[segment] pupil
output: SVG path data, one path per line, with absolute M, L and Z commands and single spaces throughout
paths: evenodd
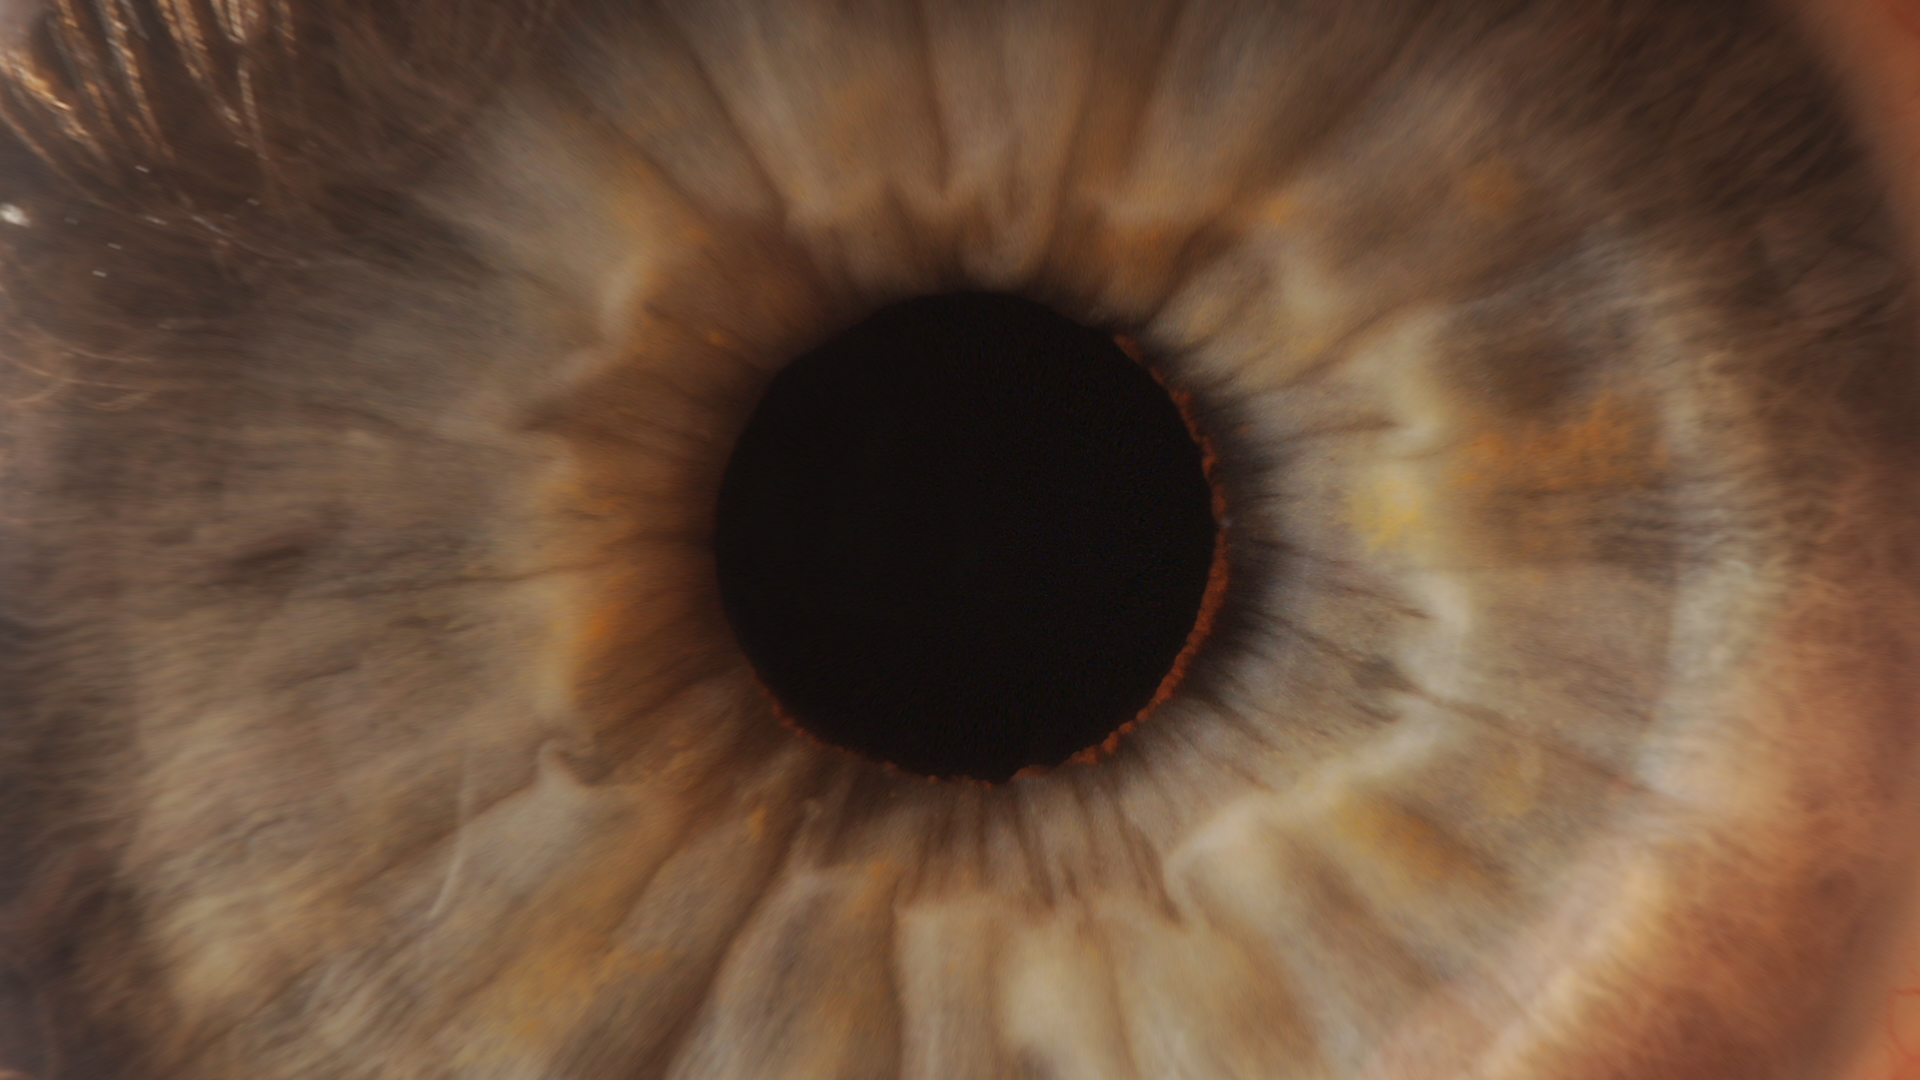
M 732 454 L 720 491 L 714 542 L 721 599 L 744 652 L 790 719 L 823 741 L 928 776 L 1002 780 L 1028 766 L 1054 766 L 1101 742 L 1151 702 L 1195 628 L 1213 565 L 1216 529 L 1202 455 L 1173 400 L 1110 338 L 1029 301 L 999 295 L 957 294 L 893 304 L 789 365 L 770 384 Z

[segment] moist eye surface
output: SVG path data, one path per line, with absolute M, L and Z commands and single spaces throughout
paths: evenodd
M 1167 393 L 1110 338 L 1016 298 L 971 293 L 892 304 L 789 365 L 767 390 L 734 450 L 720 491 L 714 545 L 725 610 L 759 674 L 798 723 L 826 741 L 925 775 L 1003 780 L 1025 767 L 1051 767 L 1099 744 L 1148 705 L 1195 631 L 1217 544 L 1212 499 L 1199 447 Z
M 820 1077 L 1374 1080 L 1773 1077 L 1815 1073 L 1899 855 L 1882 843 L 1912 794 L 1916 378 L 1905 273 L 1887 256 L 1879 196 L 1809 55 L 1770 6 L 1718 0 L 1241 3 L 1234 0 L 740 0 L 424 2 L 60 2 L 1 64 L 0 463 L 0 994 L 36 1009 L 30 1068 L 98 1080 L 816 1080 Z M 1017 650 L 1002 618 L 950 649 L 962 619 L 893 610 L 865 572 L 894 565 L 864 481 L 906 493 L 912 552 L 1023 575 L 1007 593 L 1049 621 Z M 937 335 L 936 364 L 890 361 L 792 411 L 799 430 L 761 429 L 827 339 L 903 298 L 959 295 L 1005 310 Z M 1033 298 L 1081 327 L 1122 328 L 1147 365 L 1021 364 L 1008 349 L 952 363 L 961 335 L 1032 309 L 979 294 Z M 889 725 L 941 719 L 967 755 L 792 728 L 872 706 Z M 1152 613 L 1066 618 L 1058 587 L 1081 575 L 1124 608 L 1142 571 L 1178 580 Z M 1091 686 L 1099 723 L 1034 744 L 1039 699 Z M 996 423 L 1041 448 L 1017 468 L 984 467 Z M 1103 405 L 1079 395 L 1103 370 L 1136 388 Z M 895 432 L 941 443 L 912 453 L 862 448 Z M 1000 513 L 997 474 L 1042 515 Z M 1078 438 L 1130 456 L 1104 476 Z M 808 654 L 850 628 L 882 639 Z M 1152 480 L 1155 446 L 1187 463 Z M 843 544 L 851 561 L 790 565 Z M 906 469 L 958 476 L 957 496 Z M 938 592 L 968 618 L 965 583 Z

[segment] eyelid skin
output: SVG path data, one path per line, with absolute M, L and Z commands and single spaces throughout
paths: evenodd
M 0 314 L 44 296 L 53 371 L 1 369 L 0 480 L 0 631 L 0 704 L 32 698 L 34 726 L 0 727 L 0 796 L 38 765 L 19 729 L 80 760 L 34 819 L 77 870 L 0 832 L 0 886 L 25 849 L 41 889 L 0 908 L 0 1020 L 15 960 L 54 972 L 67 1058 L 0 1059 L 37 1080 L 787 1076 L 1099 1076 L 1834 1079 L 1827 1063 L 1881 1032 L 1886 939 L 1858 909 L 1909 862 L 1902 816 L 1920 638 L 1911 505 L 1907 315 L 1878 203 L 1801 42 L 1729 0 L 1171 2 L 1158 28 L 1129 0 L 581 0 L 167 0 L 168 12 L 228 18 L 203 110 L 114 68 L 113 16 L 150 0 L 63 0 L 58 11 L 98 35 L 52 38 L 10 100 L 86 185 L 41 175 L 0 194 Z M 703 505 L 756 385 L 840 312 L 961 273 L 1123 323 L 1221 423 L 1240 539 L 1272 552 L 1270 580 L 1210 679 L 1106 758 L 986 790 L 888 775 L 789 738 L 741 670 L 710 596 Z M 528 15 L 482 35 L 416 33 L 270 81 L 286 42 L 347 38 L 347 12 Z M 59 920 L 87 965 L 6 949 Z M 1822 1038 L 1835 983 L 1861 996 L 1845 1043 Z M 528 59 L 532 26 L 549 16 L 570 52 Z M 155 178 L 154 147 L 184 147 L 192 175 Z M 241 12 L 309 17 L 248 39 Z M 332 107 L 248 113 L 256 73 L 266 99 Z M 155 207 L 152 183 L 196 194 Z
M 1885 178 L 1893 211 L 1901 226 L 1910 262 L 1920 258 L 1920 0 L 1790 0 L 1789 6 L 1824 55 L 1842 87 L 1857 122 L 1865 132 L 1870 153 Z
M 1887 191 L 1891 216 L 1901 231 L 1901 249 L 1909 266 L 1920 265 L 1920 3 L 1915 0 L 1790 0 L 1788 8 L 1806 29 L 1836 77 Z M 1920 1075 L 1920 889 L 1910 882 L 1904 895 L 1893 899 L 1877 962 L 1867 961 L 1854 1006 L 1852 1051 L 1838 1055 L 1832 1080 L 1903 1080 Z M 1920 852 L 1920 815 L 1909 808 L 1898 828 L 1883 839 L 1887 851 Z M 1913 697 L 1905 713 L 1908 726 L 1920 721 L 1920 695 Z

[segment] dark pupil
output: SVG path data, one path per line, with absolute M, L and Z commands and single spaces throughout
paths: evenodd
M 1000 780 L 1027 766 L 1054 766 L 1099 743 L 1149 703 L 1193 630 L 1210 574 L 1216 533 L 1201 452 L 1165 390 L 1109 338 L 1028 301 L 998 295 L 960 294 L 895 303 L 790 365 L 772 382 L 735 449 L 719 497 L 715 544 L 722 601 L 747 656 L 792 720 L 824 741 L 925 775 Z

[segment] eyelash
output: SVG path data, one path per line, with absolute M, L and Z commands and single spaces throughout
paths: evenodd
M 1020 998 L 1049 970 L 1060 992 L 1134 969 L 1093 913 L 1063 933 L 1101 955 L 1080 965 L 1048 935 L 1135 885 L 1151 900 L 1118 924 L 1236 962 L 1286 990 L 1292 961 L 1327 974 L 1325 996 L 1386 1003 L 1316 1045 L 1319 1000 L 1290 1015 L 1327 1068 L 1349 1067 L 1419 987 L 1398 1038 L 1500 978 L 1454 966 L 1512 913 L 1437 893 L 1426 916 L 1378 899 L 1446 862 L 1512 906 L 1581 830 L 1621 843 L 1545 787 L 1604 789 L 1714 859 L 1731 840 L 1681 815 L 1698 776 L 1641 767 L 1650 750 L 1572 722 L 1610 708 L 1685 749 L 1644 669 L 1729 664 L 1717 629 L 1687 661 L 1643 660 L 1667 639 L 1602 622 L 1609 581 L 1552 566 L 1615 559 L 1659 582 L 1812 563 L 1847 514 L 1835 476 L 1871 494 L 1914 412 L 1893 329 L 1905 283 L 1874 250 L 1880 217 L 1796 50 L 1719 4 L 1422 13 L 1386 33 L 1361 16 L 1249 26 L 1202 4 L 1162 7 L 1158 32 L 1074 40 L 1138 62 L 1087 74 L 1078 136 L 1058 151 L 1057 192 L 1005 194 L 1047 171 L 949 124 L 938 159 L 951 188 L 868 197 L 855 155 L 836 162 L 815 128 L 741 107 L 800 65 L 756 22 L 758 54 L 721 36 L 738 7 L 633 10 L 553 4 L 62 3 L 0 72 L 0 342 L 20 361 L 0 373 L 0 578 L 0 632 L 0 707 L 32 718 L 0 753 L 0 837 L 0 897 L 32 880 L 0 939 L 42 983 L 52 1040 L 100 1073 L 151 1054 L 213 1077 L 224 1054 L 277 1076 L 384 1069 L 326 1040 L 390 1034 L 417 1014 L 471 1035 L 465 1066 L 555 1068 L 499 1017 L 628 1045 L 586 1017 L 603 982 L 568 982 L 577 927 L 502 897 L 549 894 L 607 821 L 664 817 L 588 884 L 633 894 L 616 927 L 674 942 L 638 900 L 723 879 L 740 925 L 780 945 L 782 930 L 747 912 L 858 894 L 890 836 L 928 826 L 883 921 L 927 948 L 956 920 L 1027 974 L 980 986 Z M 784 743 L 735 675 L 711 600 L 647 587 L 699 573 L 704 499 L 754 395 L 785 357 L 879 302 L 954 282 L 1028 289 L 1074 315 L 1134 335 L 1216 444 L 1233 541 L 1229 597 L 1178 706 L 1217 725 L 1164 723 L 1110 769 L 946 796 Z M 1297 872 L 1298 904 L 1350 908 L 1319 946 L 1384 943 L 1377 987 L 1327 957 L 1257 952 L 1284 924 L 1228 929 L 1243 868 L 1205 860 L 1251 835 L 1254 861 Z M 724 1023 L 759 1001 L 825 1054 L 809 993 L 789 1001 L 685 944 L 705 998 L 681 1009 L 659 1069 L 735 1059 Z M 1441 713 L 1463 731 L 1453 755 L 1533 752 L 1524 827 L 1471 818 L 1480 763 L 1403 768 L 1357 749 L 1425 754 Z M 863 64 L 920 66 L 930 113 L 970 96 L 939 80 L 937 35 L 995 28 L 927 3 L 914 9 L 918 59 L 862 52 L 879 35 L 816 33 L 820 85 Z M 1363 484 L 1399 479 L 1450 493 L 1423 548 L 1395 521 L 1366 528 Z M 1469 595 L 1460 568 L 1558 573 L 1582 620 L 1515 586 Z M 1599 671 L 1574 690 L 1529 686 L 1584 622 Z M 790 108 L 841 134 L 896 95 L 800 98 Z M 1322 112 L 1249 122 L 1217 101 L 1319 89 Z M 998 1061 L 1044 1064 L 1065 1038 L 1034 1005 Z M 1523 722 L 1475 704 L 1473 677 L 1539 694 Z M 1513 647 L 1512 670 L 1437 671 L 1468 641 Z M 1758 589 L 1717 628 L 1759 635 L 1786 603 Z M 1675 939 L 1715 979 L 1775 970 Z M 1308 590 L 1348 589 L 1334 633 L 1311 627 Z M 1054 241 L 999 240 L 1046 200 Z M 304 888 L 323 928 L 267 926 Z M 1736 876 L 1668 882 L 1649 856 L 1645 888 L 1727 890 Z M 1566 495 L 1618 465 L 1634 497 Z M 494 835 L 518 816 L 553 827 L 521 851 Z M 841 962 L 829 918 L 790 948 Z M 935 228 L 918 219 L 958 189 L 981 201 Z M 1279 40 L 1308 74 L 1239 62 Z M 1019 65 L 1050 39 L 1006 32 L 1004 68 Z M 433 1033 L 390 1067 L 446 1066 Z M 1751 902 L 1754 925 L 1800 910 L 1772 896 Z M 710 869 L 732 845 L 755 852 L 734 879 Z M 1502 491 L 1532 526 L 1487 525 Z M 356 605 L 349 629 L 311 615 L 321 601 Z M 1589 371 L 1623 355 L 1629 392 Z M 1847 829 L 1882 813 L 1835 796 Z M 1693 1001 L 1654 973 L 1646 1001 Z M 1706 1006 L 1709 1035 L 1753 1037 Z M 953 898 L 997 872 L 1005 896 Z M 1296 725 L 1270 736 L 1249 700 Z M 1842 926 L 1853 908 L 1800 901 Z M 1427 655 L 1384 626 L 1418 626 Z

